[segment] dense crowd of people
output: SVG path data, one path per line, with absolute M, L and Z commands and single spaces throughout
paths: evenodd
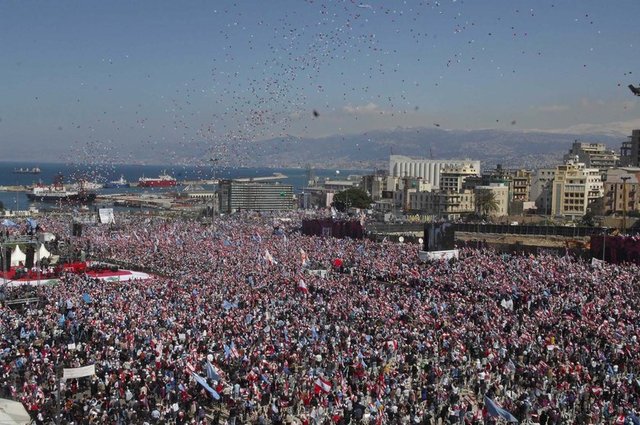
M 640 402 L 639 316 L 640 270 L 634 265 L 592 265 L 566 256 L 501 254 L 485 249 L 461 249 L 457 260 L 420 263 L 417 245 L 304 236 L 297 232 L 303 214 L 276 215 L 244 213 L 203 225 L 194 220 L 117 216 L 118 226 L 89 226 L 74 242 L 94 257 L 138 266 L 154 272 L 152 279 L 123 282 L 104 281 L 77 274 L 65 275 L 60 284 L 31 288 L 4 288 L 6 296 L 20 297 L 21 291 L 35 291 L 44 303 L 21 308 L 0 308 L 0 396 L 22 401 L 38 423 L 52 423 L 59 414 L 61 423 L 127 423 L 386 424 L 489 424 L 497 421 L 485 404 L 486 396 L 524 423 L 561 424 L 637 423 L 634 413 Z M 72 368 L 95 364 L 95 376 L 59 381 L 59 368 Z M 63 222 L 44 218 L 42 228 L 62 234 L 68 231 Z

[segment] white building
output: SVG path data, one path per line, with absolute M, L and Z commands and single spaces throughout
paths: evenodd
M 500 183 L 495 183 L 485 186 L 475 186 L 474 191 L 477 198 L 479 192 L 488 191 L 493 193 L 496 204 L 496 209 L 494 210 L 488 211 L 488 215 L 492 217 L 500 217 L 505 216 L 509 214 L 509 188 L 507 185 Z
M 604 188 L 599 168 L 587 168 L 584 163 L 569 161 L 565 164 L 557 166 L 554 180 L 552 186 L 552 214 L 558 216 L 569 217 L 573 219 L 579 218 L 585 215 L 591 204 L 604 195 Z
M 470 163 L 480 174 L 480 161 L 460 160 L 436 160 L 421 158 L 412 158 L 400 155 L 390 155 L 389 166 L 389 175 L 397 177 L 420 177 L 432 184 L 433 189 L 438 189 L 440 186 L 440 175 L 443 168 L 448 167 L 463 166 Z

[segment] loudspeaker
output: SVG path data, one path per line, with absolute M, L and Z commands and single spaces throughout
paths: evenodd
M 7 270 L 8 271 L 11 267 L 11 255 L 12 251 L 10 247 L 5 247 L 5 250 L 3 254 L 3 270 Z
M 26 249 L 25 256 L 26 256 L 25 265 L 26 268 L 31 269 L 34 265 L 34 263 L 35 249 L 33 245 L 28 245 Z
M 426 252 L 427 251 L 429 251 L 429 232 L 428 225 L 429 224 L 425 225 L 423 235 L 423 245 L 422 250 Z
M 72 236 L 82 237 L 82 224 L 80 223 L 73 223 L 72 226 Z

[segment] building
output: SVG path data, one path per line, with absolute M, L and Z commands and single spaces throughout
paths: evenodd
M 457 219 L 475 212 L 475 196 L 473 191 L 469 190 L 463 190 L 459 192 L 446 192 L 441 190 L 437 191 L 413 192 L 409 193 L 409 211 L 417 213 L 422 213 L 436 218 L 453 219 Z
M 532 172 L 528 170 L 522 169 L 511 170 L 503 168 L 499 163 L 495 169 L 482 172 L 481 176 L 470 176 L 466 178 L 464 183 L 463 188 L 473 190 L 479 186 L 503 185 L 508 187 L 509 214 L 513 208 L 518 211 L 523 211 L 524 204 L 530 200 Z
M 515 171 L 511 176 L 511 183 L 512 188 L 511 201 L 514 202 L 526 202 L 530 200 L 531 184 L 532 176 L 532 172 L 528 170 L 521 169 Z
M 221 213 L 231 213 L 243 210 L 262 211 L 276 211 L 291 210 L 295 209 L 295 202 L 293 192 L 293 186 L 280 184 L 251 182 L 244 182 L 232 180 L 221 180 L 219 184 L 219 207 Z
M 621 214 L 640 210 L 640 197 L 638 193 L 640 178 L 640 168 L 617 168 L 608 171 L 604 185 L 604 209 L 603 213 L 606 215 L 623 215 Z M 626 203 L 626 211 L 625 208 L 625 201 Z
M 563 159 L 565 163 L 572 160 L 577 160 L 577 162 L 584 163 L 587 168 L 597 168 L 603 172 L 609 168 L 613 168 L 619 165 L 620 156 L 613 150 L 607 149 L 606 145 L 599 143 L 589 143 L 576 140 L 567 154 L 564 155 Z
M 623 142 L 620 151 L 620 165 L 624 167 L 640 167 L 640 129 L 634 129 L 629 137 L 629 141 Z
M 575 219 L 580 218 L 586 214 L 590 206 L 597 200 L 603 196 L 604 192 L 602 180 L 599 169 L 586 167 L 584 163 L 573 161 L 569 161 L 565 164 L 557 166 L 554 179 L 552 184 L 551 207 L 553 215 Z
M 458 164 L 443 167 L 440 173 L 440 184 L 439 189 L 443 191 L 452 192 L 459 192 L 463 190 L 465 181 L 468 177 L 478 177 L 480 173 L 479 161 L 468 161 Z
M 474 190 L 476 202 L 476 212 L 481 214 L 485 213 L 482 211 L 483 205 L 478 205 L 477 201 L 482 192 L 489 192 L 493 194 L 493 198 L 495 201 L 495 209 L 491 209 L 486 212 L 489 217 L 501 217 L 509 214 L 510 199 L 509 186 L 502 183 L 495 183 L 485 186 L 476 186 Z
M 383 171 L 384 172 L 378 172 L 374 174 L 366 175 L 362 176 L 361 188 L 369 194 L 374 202 L 375 201 L 382 199 L 386 193 L 395 191 L 397 189 L 400 178 L 389 176 L 387 172 Z
M 554 168 L 542 168 L 537 170 L 532 174 L 531 179 L 530 200 L 534 201 L 536 206 L 537 211 L 544 215 L 547 215 L 551 213 L 551 209 L 552 201 L 551 203 L 552 185 L 555 177 L 556 169 Z
M 436 189 L 440 188 L 440 175 L 443 168 L 454 166 L 459 166 L 471 163 L 476 170 L 480 173 L 480 161 L 460 160 L 436 160 L 420 158 L 416 159 L 400 155 L 391 155 L 389 162 L 389 175 L 396 177 L 420 177 L 431 184 Z

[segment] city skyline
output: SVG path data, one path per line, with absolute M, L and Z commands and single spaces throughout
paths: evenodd
M 7 160 L 33 156 L 34 160 L 75 158 L 83 162 L 144 161 L 145 151 L 158 151 L 170 161 L 193 161 L 180 155 L 186 151 L 232 160 L 247 151 L 261 154 L 257 141 L 288 136 L 312 138 L 400 127 L 434 127 L 452 129 L 540 130 L 560 133 L 617 132 L 624 136 L 640 126 L 637 102 L 626 86 L 639 83 L 637 41 L 640 33 L 634 21 L 640 10 L 640 3 L 629 0 L 609 4 L 597 1 L 555 2 L 493 0 L 480 3 L 457 1 L 293 1 L 280 0 L 268 3 L 194 2 L 187 5 L 170 2 L 55 3 L 9 2 L 0 4 L 1 33 L 5 46 L 0 75 L 4 82 L 0 91 L 0 156 Z

